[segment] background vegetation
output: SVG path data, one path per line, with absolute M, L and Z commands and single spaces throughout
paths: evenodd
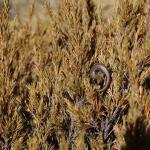
M 0 16 L 0 149 L 25 150 L 25 149 L 34 150 L 62 149 L 87 150 L 111 149 L 126 150 L 132 149 L 146 150 L 150 150 L 150 73 L 150 16 L 149 1 L 143 0 L 120 0 L 113 13 L 107 14 L 101 6 L 100 1 L 92 0 L 62 0 L 57 3 L 50 3 L 46 1 L 39 3 L 33 1 L 29 7 L 26 17 L 20 17 L 19 12 L 12 18 L 9 12 L 10 9 L 9 0 L 4 0 Z M 109 89 L 101 95 L 95 92 L 89 73 L 91 65 L 97 62 L 102 63 L 109 68 L 112 77 L 112 81 Z M 106 120 L 112 119 L 115 109 L 120 108 L 119 119 L 115 124 L 109 138 L 105 141 L 103 135 L 105 130 Z

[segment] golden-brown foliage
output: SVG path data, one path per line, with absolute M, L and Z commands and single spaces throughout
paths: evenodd
M 150 149 L 149 141 L 150 139 L 150 56 L 150 21 L 149 1 L 124 0 L 120 0 L 115 13 L 110 17 L 103 16 L 103 12 L 98 1 L 92 0 L 62 0 L 56 4 L 51 4 L 45 1 L 43 7 L 47 13 L 43 22 L 38 15 L 34 14 L 34 10 L 36 7 L 36 1 L 33 1 L 28 17 L 25 22 L 20 21 L 19 16 L 10 20 L 9 15 L 9 0 L 4 0 L 4 4 L 0 14 L 0 146 L 14 150 L 27 149 L 31 150 L 62 149 L 74 149 L 79 150 L 90 149 L 94 150 L 106 148 L 109 149 L 134 149 L 136 143 L 140 149 Z M 96 62 L 104 63 L 111 71 L 112 80 L 111 85 L 107 92 L 99 96 L 95 92 L 90 80 L 89 73 L 90 66 Z M 103 117 L 108 114 L 111 119 L 114 111 L 117 107 L 121 108 L 122 112 L 119 123 L 114 127 L 115 141 L 103 142 L 101 127 L 102 129 Z M 37 18 L 34 30 L 31 23 L 33 16 Z M 140 143 L 141 138 L 137 134 L 141 135 L 146 139 Z M 134 143 L 129 141 L 134 139 Z

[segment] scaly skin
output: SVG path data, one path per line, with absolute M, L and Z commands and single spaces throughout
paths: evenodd
M 106 91 L 109 87 L 110 86 L 111 78 L 110 74 L 107 68 L 102 64 L 95 64 L 91 67 L 90 71 L 90 75 L 92 79 L 96 79 L 96 73 L 95 75 L 96 71 L 100 71 L 104 73 L 106 76 L 106 81 L 104 87 L 101 89 L 97 89 L 98 92 L 102 92 Z

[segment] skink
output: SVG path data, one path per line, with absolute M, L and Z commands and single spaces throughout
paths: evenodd
M 100 89 L 98 89 L 95 91 L 102 92 L 106 91 L 109 87 L 110 86 L 111 78 L 110 74 L 108 70 L 103 64 L 97 64 L 99 63 L 95 64 L 91 67 L 90 71 L 90 75 L 92 79 L 96 79 L 96 71 L 100 71 L 106 75 L 106 82 L 104 83 L 104 87 Z

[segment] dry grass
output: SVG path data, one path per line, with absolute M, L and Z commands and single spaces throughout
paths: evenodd
M 9 19 L 9 0 L 4 0 L 4 5 L 0 15 L 0 147 L 16 150 L 26 149 L 33 150 L 37 150 L 60 149 L 64 150 L 71 149 L 79 150 L 90 149 L 94 150 L 105 149 L 133 149 L 146 150 L 150 149 L 150 121 L 150 41 L 150 17 L 149 2 L 145 0 L 144 1 L 120 0 L 118 6 L 111 19 L 105 17 L 103 10 L 100 6 L 100 2 L 95 0 L 62 0 L 56 5 L 44 2 L 42 7 L 47 13 L 46 19 L 42 20 L 35 12 L 36 4 L 34 0 L 31 6 L 28 17 L 24 23 L 21 21 L 19 15 L 12 20 Z M 111 71 L 112 80 L 110 88 L 100 98 L 94 90 L 89 75 L 90 66 L 96 62 L 104 63 Z M 113 113 L 116 108 L 121 108 L 120 121 L 114 127 L 113 133 L 107 142 L 102 139 L 103 135 L 102 130 L 103 119 L 107 116 L 112 117 Z M 31 22 L 34 16 L 34 31 Z

